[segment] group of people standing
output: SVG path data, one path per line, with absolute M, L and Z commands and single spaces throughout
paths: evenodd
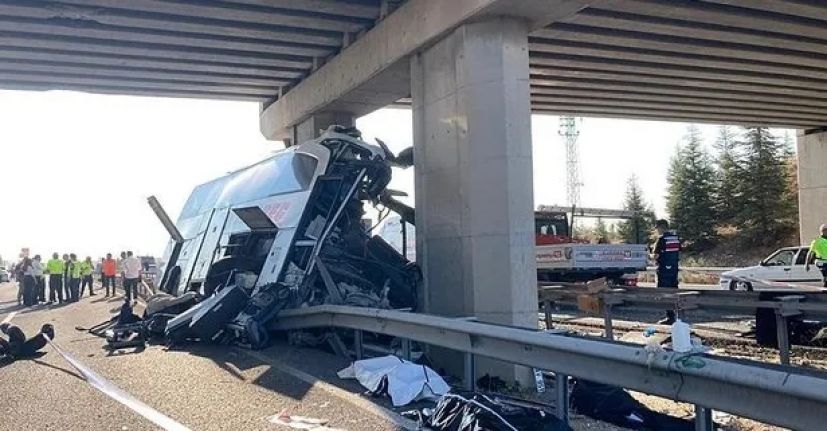
M 88 288 L 89 296 L 95 296 L 94 287 L 94 274 L 99 274 L 102 286 L 106 289 L 105 297 L 116 296 L 116 279 L 120 268 L 127 301 L 132 301 L 137 298 L 137 287 L 140 281 L 142 265 L 140 260 L 129 251 L 121 253 L 121 262 L 116 261 L 109 252 L 96 266 L 89 255 L 81 262 L 74 253 L 64 254 L 61 259 L 58 253 L 53 253 L 52 258 L 44 266 L 39 254 L 33 258 L 25 257 L 15 266 L 15 274 L 19 285 L 18 296 L 18 303 L 25 306 L 32 306 L 39 303 L 58 304 L 77 302 Z M 48 277 L 49 296 L 46 300 L 46 277 Z

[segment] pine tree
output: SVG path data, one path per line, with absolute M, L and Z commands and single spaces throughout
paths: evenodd
M 684 139 L 685 143 L 677 149 L 676 155 L 672 158 L 667 180 L 668 184 L 667 209 L 674 228 L 678 230 L 681 237 L 696 248 L 702 248 L 711 244 L 716 238 L 716 215 L 714 210 L 715 196 L 715 171 L 709 154 L 703 147 L 700 131 L 696 126 L 690 126 Z
M 738 182 L 741 177 L 740 169 L 741 163 L 737 149 L 737 141 L 738 137 L 735 131 L 730 126 L 721 126 L 714 146 L 717 151 L 716 164 L 717 173 L 716 177 L 717 183 L 717 188 L 715 208 L 720 224 L 731 224 L 736 218 L 739 206 Z
M 609 238 L 609 231 L 606 224 L 602 218 L 598 218 L 594 229 L 594 233 L 596 242 L 601 243 L 608 243 L 610 239 Z
M 788 163 L 793 150 L 781 140 L 771 134 L 767 128 L 754 127 L 746 129 L 743 138 L 738 144 L 744 154 L 743 169 L 743 178 L 739 181 L 740 209 L 737 221 L 742 230 L 745 241 L 767 245 L 772 245 L 794 232 L 796 222 L 795 217 L 797 213 L 794 202 L 790 197 L 790 179 Z
M 654 227 L 654 212 L 648 204 L 644 201 L 643 192 L 636 176 L 632 175 L 627 181 L 627 187 L 623 209 L 634 212 L 633 218 L 620 223 L 618 229 L 618 234 L 623 242 L 631 244 L 645 244 L 649 242 L 649 236 Z

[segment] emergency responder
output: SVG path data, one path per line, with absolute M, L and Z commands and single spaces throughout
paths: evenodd
M 81 279 L 81 269 L 80 262 L 78 262 L 77 257 L 73 252 L 70 256 L 69 268 L 70 290 L 70 302 L 77 302 L 79 299 L 79 290 Z
M 810 245 L 806 260 L 805 269 L 809 272 L 811 263 L 815 260 L 816 266 L 820 269 L 823 280 L 823 286 L 827 288 L 827 224 L 822 224 L 820 227 L 820 236 L 813 240 Z
M 65 267 L 64 261 L 59 259 L 59 255 L 55 252 L 47 263 L 45 272 L 49 274 L 49 302 L 54 303 L 57 299 L 58 303 L 63 303 L 63 275 Z
M 115 296 L 116 292 L 115 287 L 115 283 L 117 272 L 117 263 L 115 259 L 113 259 L 111 253 L 107 253 L 106 258 L 103 262 L 102 267 L 102 283 L 106 291 L 106 297 L 110 297 L 110 286 L 111 288 L 111 295 Z
M 674 231 L 669 230 L 669 226 L 668 221 L 662 219 L 656 221 L 656 228 L 659 235 L 653 249 L 653 257 L 657 267 L 657 288 L 678 288 L 678 275 L 681 246 L 680 239 Z M 666 313 L 666 318 L 660 321 L 661 324 L 671 324 L 675 322 L 675 312 L 669 309 Z
M 81 284 L 79 293 L 79 297 L 83 298 L 82 297 L 84 292 L 87 285 L 89 286 L 89 296 L 94 296 L 93 284 L 94 282 L 93 278 L 94 266 L 90 256 L 87 256 L 86 259 L 78 264 L 81 277 Z
M 62 258 L 64 263 L 63 279 L 64 293 L 64 302 L 71 302 L 71 281 L 70 272 L 71 260 L 69 254 L 63 254 Z

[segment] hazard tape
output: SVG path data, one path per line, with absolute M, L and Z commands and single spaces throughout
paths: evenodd
M 6 317 L 0 324 L 4 324 L 8 323 L 17 315 L 17 311 L 14 311 L 7 315 Z
M 172 431 L 189 431 L 189 428 L 179 423 L 137 399 L 95 372 L 83 363 L 68 353 L 64 351 L 47 336 L 42 334 L 53 348 L 73 367 L 78 371 L 91 386 L 132 410 L 155 424 L 165 430 Z

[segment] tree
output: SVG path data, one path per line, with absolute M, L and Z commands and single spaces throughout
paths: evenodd
M 721 126 L 714 146 L 717 151 L 717 155 L 715 163 L 717 171 L 716 180 L 717 180 L 715 201 L 715 208 L 719 224 L 733 224 L 739 209 L 738 182 L 741 177 L 741 162 L 737 149 L 738 136 L 731 126 Z
M 595 227 L 594 231 L 597 243 L 607 243 L 611 240 L 609 239 L 610 234 L 606 224 L 602 218 L 598 218 Z
M 740 210 L 737 217 L 737 221 L 744 235 L 743 239 L 751 243 L 770 245 L 774 244 L 788 236 L 795 230 L 797 214 L 795 203 L 790 197 L 791 182 L 789 164 L 792 153 L 790 146 L 771 134 L 767 128 L 754 127 L 746 129 L 743 138 L 738 144 L 743 154 L 742 178 L 739 182 Z
M 618 234 L 623 242 L 631 244 L 645 244 L 649 242 L 649 236 L 654 227 L 654 212 L 649 204 L 646 203 L 643 196 L 643 192 L 640 186 L 636 175 L 633 175 L 628 178 L 623 209 L 634 212 L 633 218 L 620 223 L 618 227 Z
M 715 170 L 709 154 L 703 146 L 700 130 L 694 126 L 690 126 L 684 139 L 684 144 L 678 148 L 671 161 L 667 180 L 668 186 L 667 209 L 674 228 L 678 230 L 682 238 L 687 241 L 689 246 L 700 248 L 710 245 L 716 238 L 715 189 Z

